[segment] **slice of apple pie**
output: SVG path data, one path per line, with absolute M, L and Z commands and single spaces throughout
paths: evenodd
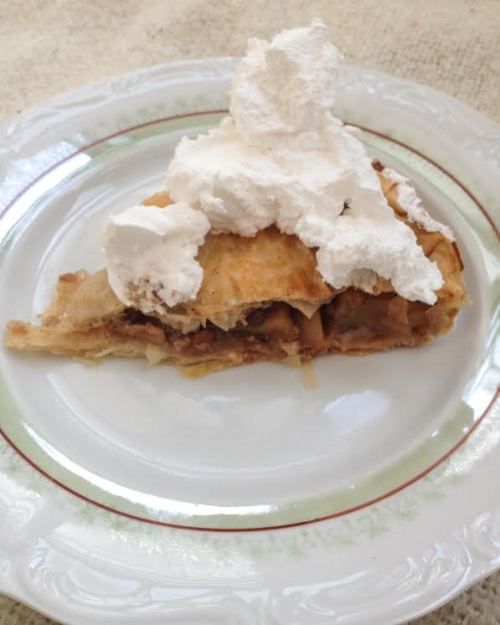
M 105 231 L 106 268 L 92 275 L 82 270 L 61 276 L 55 297 L 37 326 L 13 320 L 8 326 L 5 339 L 9 348 L 38 351 L 96 360 L 107 355 L 128 357 L 143 356 L 153 363 L 170 362 L 197 372 L 263 360 L 301 362 L 329 352 L 362 353 L 418 345 L 448 331 L 466 298 L 460 256 L 450 230 L 427 214 L 411 185 L 400 175 L 371 160 L 355 129 L 333 116 L 342 54 L 328 41 L 325 23 L 315 19 L 309 27 L 280 32 L 271 42 L 251 38 L 247 52 L 235 72 L 230 94 L 229 115 L 216 127 L 194 139 L 183 136 L 168 167 L 166 192 L 149 198 L 142 207 L 135 206 L 109 218 Z
M 184 367 L 188 373 L 196 374 L 244 363 L 266 360 L 300 363 L 319 355 L 334 352 L 359 354 L 405 346 L 416 346 L 447 332 L 466 298 L 462 274 L 463 265 L 456 245 L 440 232 L 428 232 L 421 225 L 411 222 L 397 200 L 396 184 L 379 172 L 382 188 L 395 214 L 412 228 L 427 258 L 437 263 L 444 282 L 433 305 L 405 299 L 396 293 L 388 280 L 378 279 L 370 293 L 354 288 L 335 289 L 325 283 L 316 268 L 315 252 L 294 236 L 281 233 L 273 226 L 258 232 L 255 237 L 247 238 L 232 234 L 209 234 L 197 255 L 204 272 L 202 285 L 195 299 L 175 306 L 161 314 L 146 315 L 136 308 L 124 305 L 109 286 L 106 269 L 90 274 L 83 270 L 59 277 L 55 298 L 41 317 L 41 325 L 33 325 L 19 321 L 9 322 L 5 338 L 6 345 L 17 350 L 44 351 L 59 355 L 96 360 L 108 355 L 127 357 L 146 357 L 151 363 L 168 362 Z M 158 206 L 158 210 L 168 210 L 169 198 L 167 194 L 158 194 L 144 202 Z

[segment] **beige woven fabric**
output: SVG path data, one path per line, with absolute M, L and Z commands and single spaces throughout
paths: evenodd
M 319 15 L 330 25 L 332 38 L 351 60 L 431 85 L 461 99 L 500 122 L 500 0 L 205 0 L 0 0 L 0 118 L 11 117 L 23 109 L 60 93 L 109 76 L 167 60 L 243 54 L 248 36 L 268 37 L 282 28 L 304 24 Z M 500 625 L 500 574 L 497 574 L 433 614 L 418 621 L 418 625 Z M 53 622 L 6 598 L 0 596 L 0 625 L 49 625 Z

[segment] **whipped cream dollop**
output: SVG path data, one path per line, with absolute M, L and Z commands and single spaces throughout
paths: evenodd
M 409 221 L 417 224 L 423 227 L 427 232 L 439 232 L 451 241 L 455 240 L 453 233 L 449 227 L 432 218 L 422 205 L 421 197 L 419 198 L 415 188 L 410 183 L 409 179 L 393 169 L 387 167 L 382 170 L 383 176 L 388 180 L 395 183 L 397 192 L 397 200 L 400 207 L 404 210 Z
M 310 27 L 284 31 L 274 37 L 270 43 L 254 38 L 249 40 L 246 55 L 238 67 L 233 81 L 230 103 L 230 111 L 240 135 L 246 143 L 254 145 L 284 147 L 289 142 L 292 149 L 321 147 L 323 143 L 322 131 L 325 125 L 331 122 L 330 112 L 334 104 L 340 63 L 343 57 L 328 40 L 326 26 L 319 20 L 314 20 Z
M 168 306 L 195 298 L 203 275 L 196 259 L 196 246 L 201 245 L 208 228 L 217 233 L 229 232 L 248 237 L 273 224 L 286 234 L 295 235 L 307 246 L 316 248 L 318 270 L 327 283 L 336 288 L 355 286 L 370 292 L 379 277 L 390 280 L 395 290 L 407 299 L 433 304 L 443 279 L 437 265 L 427 259 L 411 228 L 396 218 L 382 191 L 380 182 L 363 145 L 354 131 L 332 115 L 340 64 L 343 56 L 328 42 L 326 26 L 317 19 L 310 26 L 281 32 L 271 42 L 250 39 L 247 53 L 234 74 L 230 98 L 230 113 L 217 128 L 194 139 L 182 138 L 167 171 L 167 189 L 175 204 L 166 208 L 154 233 L 150 221 L 141 225 L 139 212 L 111 219 L 106 245 L 110 284 L 122 300 L 130 284 L 143 283 L 146 278 L 153 284 L 145 304 L 138 307 L 161 306 L 160 299 Z M 413 200 L 411 216 L 424 225 L 424 209 Z M 133 256 L 144 253 L 148 260 L 135 260 Z M 136 235 L 140 241 L 132 252 L 132 240 Z M 126 221 L 134 217 L 133 227 Z
M 104 244 L 107 260 L 108 280 L 117 297 L 127 305 L 137 307 L 146 314 L 163 313 L 165 304 L 170 307 L 193 297 L 200 288 L 204 273 L 196 258 L 197 252 L 211 226 L 206 216 L 187 205 L 177 203 L 162 209 L 154 206 L 135 206 L 110 217 L 104 231 Z

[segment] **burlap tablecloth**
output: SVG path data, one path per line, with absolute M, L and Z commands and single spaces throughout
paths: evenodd
M 0 0 L 0 120 L 58 94 L 111 75 L 170 60 L 243 54 L 248 36 L 268 37 L 282 28 L 302 25 L 319 15 L 329 24 L 333 41 L 353 61 L 428 84 L 459 98 L 500 122 L 500 0 L 274 0 L 70 0 Z M 496 574 L 437 612 L 418 621 L 418 625 L 500 625 L 500 574 Z M 0 625 L 46 625 L 55 623 L 0 595 Z

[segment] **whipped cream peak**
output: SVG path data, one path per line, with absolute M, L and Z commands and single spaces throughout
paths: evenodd
M 452 230 L 447 226 L 432 218 L 424 208 L 415 188 L 410 183 L 409 179 L 393 169 L 385 167 L 382 172 L 385 178 L 392 182 L 396 185 L 398 205 L 405 211 L 409 221 L 416 223 L 423 227 L 427 232 L 439 232 L 451 241 L 455 240 Z
M 230 111 L 239 132 L 247 143 L 265 146 L 273 146 L 277 140 L 289 138 L 301 142 L 301 148 L 314 147 L 321 143 L 321 132 L 325 125 L 332 122 L 331 110 L 334 104 L 339 65 L 343 55 L 328 41 L 327 26 L 317 18 L 310 26 L 281 32 L 270 42 L 254 38 L 249 39 L 247 53 L 236 70 L 232 85 L 230 101 Z
M 197 252 L 210 228 L 210 223 L 204 214 L 184 204 L 177 203 L 161 208 L 154 206 L 135 206 L 110 217 L 104 231 L 104 247 L 106 256 L 109 283 L 119 299 L 127 305 L 136 307 L 146 314 L 163 314 L 166 305 L 171 307 L 181 302 L 195 298 L 203 280 L 203 271 L 196 259 Z

